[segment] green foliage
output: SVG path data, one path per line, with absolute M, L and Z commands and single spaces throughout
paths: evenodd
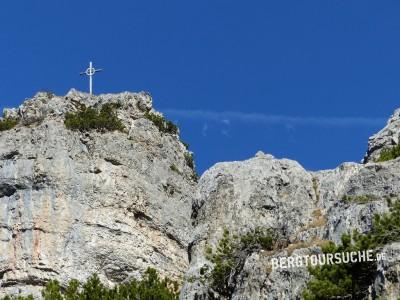
M 170 164 L 170 169 L 175 172 L 179 174 L 181 174 L 181 173 L 177 167 L 175 166 L 177 165 L 172 164 L 171 166 Z
M 363 204 L 378 200 L 378 199 L 375 195 L 369 194 L 365 194 L 367 195 L 344 195 L 341 200 L 347 203 L 356 203 Z
M 262 249 L 267 250 L 272 250 L 278 237 L 270 230 L 266 230 L 261 228 L 258 228 L 253 231 L 245 234 L 241 236 L 233 235 L 226 229 L 224 229 L 223 235 L 214 251 L 210 246 L 206 250 L 206 257 L 213 265 L 212 270 L 208 265 L 204 265 L 200 270 L 200 280 L 204 283 L 209 283 L 210 288 L 222 296 L 229 298 L 232 294 L 236 283 L 235 281 L 238 275 L 243 268 L 246 258 L 252 253 Z
M 103 105 L 100 111 L 90 107 L 88 108 L 83 105 L 78 112 L 74 113 L 67 113 L 64 122 L 67 128 L 74 130 L 85 131 L 94 130 L 98 130 L 103 132 L 108 131 L 112 131 L 117 130 L 123 132 L 125 127 L 124 126 L 117 116 L 115 110 L 121 106 L 116 103 L 108 103 Z
M 144 116 L 149 120 L 158 128 L 160 132 L 174 134 L 178 134 L 179 129 L 178 128 L 174 123 L 170 121 L 165 119 L 162 115 L 155 114 L 150 112 L 146 112 Z
M 376 266 L 376 262 L 359 262 L 346 264 L 317 266 L 309 269 L 310 273 L 315 277 L 308 283 L 307 289 L 303 293 L 304 300 L 313 300 L 332 299 L 340 297 L 351 299 L 364 299 L 368 293 L 367 292 L 368 286 L 372 283 Z M 342 245 L 336 245 L 332 242 L 327 246 L 322 249 L 324 253 L 332 253 L 358 251 L 374 249 L 395 241 L 400 241 L 400 201 L 396 201 L 390 209 L 390 212 L 381 216 L 375 215 L 371 232 L 367 234 L 360 234 L 355 232 L 351 235 L 342 235 Z
M 225 229 L 223 235 L 223 236 L 219 242 L 215 254 L 211 248 L 207 248 L 206 253 L 206 257 L 214 266 L 210 273 L 206 273 L 208 270 L 208 266 L 204 266 L 200 271 L 200 275 L 204 276 L 205 275 L 209 276 L 211 288 L 218 292 L 224 296 L 229 296 L 232 292 L 232 288 L 230 280 L 231 276 L 234 275 L 236 266 L 239 262 L 235 254 L 237 246 L 235 244 L 235 240 L 230 236 L 229 231 Z
M 346 263 L 331 265 L 325 265 L 308 268 L 310 272 L 314 277 L 308 284 L 307 288 L 303 293 L 304 300 L 314 300 L 333 299 L 336 297 L 341 297 L 344 299 L 364 299 L 368 293 L 368 287 L 373 281 L 376 268 L 376 262 L 358 262 L 354 263 Z M 342 235 L 342 245 L 336 245 L 332 242 L 323 248 L 324 253 L 334 253 L 358 251 L 373 249 L 374 245 L 370 239 L 355 232 L 353 235 Z
M 259 227 L 257 227 L 254 231 L 246 233 L 240 237 L 240 245 L 242 249 L 246 249 L 251 250 L 253 252 L 260 249 L 267 250 L 272 250 L 275 244 L 277 238 L 275 234 L 270 230 L 266 230 Z
M 4 119 L 0 120 L 0 132 L 2 131 L 9 130 L 13 128 L 18 124 L 18 120 L 11 118 L 2 118 Z
M 64 299 L 66 300 L 70 300 L 79 299 L 79 290 L 80 284 L 78 280 L 74 279 L 72 279 L 69 283 L 67 287 L 64 292 Z
M 391 148 L 383 149 L 381 152 L 379 158 L 375 161 L 379 162 L 382 162 L 391 160 L 396 158 L 400 156 L 400 144 Z
M 190 146 L 189 144 L 181 140 L 182 144 L 184 145 L 187 150 L 189 150 Z
M 185 161 L 187 166 L 189 166 L 193 171 L 192 177 L 191 178 L 196 182 L 198 181 L 199 177 L 199 176 L 196 171 L 195 166 L 194 160 L 194 156 L 192 152 L 185 152 L 184 155 Z
M 197 172 L 194 171 L 192 174 L 191 178 L 194 182 L 198 182 L 200 176 L 199 176 Z
M 61 294 L 61 288 L 58 282 L 54 280 L 52 280 L 47 283 L 45 288 L 42 292 L 43 299 L 46 300 L 63 300 L 63 298 Z
M 381 215 L 375 214 L 373 224 L 373 229 L 368 236 L 375 244 L 377 246 L 382 246 L 395 241 L 400 241 L 400 202 L 399 200 L 393 203 L 389 213 Z
M 71 280 L 66 288 L 61 288 L 57 281 L 49 281 L 42 291 L 43 300 L 123 300 L 127 299 L 154 300 L 178 300 L 179 288 L 177 283 L 167 278 L 161 279 L 155 269 L 149 268 L 145 273 L 142 280 L 133 280 L 128 283 L 120 284 L 110 289 L 104 286 L 100 281 L 97 275 L 91 276 L 86 283 L 81 284 L 76 280 Z M 6 295 L 2 300 L 33 300 L 33 296 L 23 297 L 16 297 L 12 298 Z
M 193 170 L 195 169 L 194 160 L 194 158 L 193 153 L 189 152 L 185 152 L 184 155 L 185 161 L 187 165 L 188 166 Z

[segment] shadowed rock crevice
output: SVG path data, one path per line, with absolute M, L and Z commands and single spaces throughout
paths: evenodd
M 18 150 L 15 150 L 11 151 L 2 155 L 1 157 L 0 155 L 0 160 L 11 160 L 15 158 L 20 154 Z
M 119 166 L 123 165 L 120 161 L 115 158 L 104 158 L 105 161 L 110 163 L 115 166 Z
M 134 217 L 137 219 L 148 221 L 152 221 L 152 218 L 146 214 L 144 212 L 135 210 L 134 212 L 133 210 Z
M 20 287 L 29 286 L 41 286 L 39 287 L 45 286 L 45 284 L 49 281 L 44 279 L 33 276 L 29 276 L 16 280 L 3 280 L 1 286 L 3 288 L 11 287 L 16 286 Z
M 15 186 L 8 184 L 5 183 L 1 184 L 0 182 L 0 198 L 5 197 L 10 197 L 16 193 L 17 192 L 17 188 Z

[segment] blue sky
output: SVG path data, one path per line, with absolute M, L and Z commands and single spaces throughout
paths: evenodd
M 368 137 L 383 127 L 387 119 L 396 107 L 400 107 L 400 3 L 395 1 L 231 1 L 212 0 L 198 1 L 101 1 L 51 0 L 31 1 L 13 0 L 0 3 L 0 108 L 17 105 L 40 90 L 50 90 L 63 96 L 72 87 L 87 91 L 87 81 L 78 75 L 86 66 L 89 60 L 106 70 L 95 78 L 95 93 L 145 90 L 152 94 L 155 107 L 180 125 L 182 138 L 190 144 L 200 173 L 218 161 L 242 160 L 251 157 L 259 150 L 281 157 L 298 160 L 305 168 L 311 170 L 332 168 L 344 161 L 360 161 L 366 150 Z

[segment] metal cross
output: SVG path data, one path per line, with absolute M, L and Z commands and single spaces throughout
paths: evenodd
M 90 95 L 92 95 L 92 78 L 95 73 L 98 72 L 102 71 L 102 69 L 97 69 L 93 68 L 92 63 L 91 61 L 89 64 L 89 68 L 86 69 L 86 71 L 80 73 L 80 75 L 85 75 L 89 76 L 89 87 Z

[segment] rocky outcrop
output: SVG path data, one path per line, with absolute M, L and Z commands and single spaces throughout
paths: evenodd
M 377 268 L 377 274 L 374 283 L 371 287 L 371 295 L 378 296 L 383 294 L 382 298 L 389 299 L 398 300 L 400 296 L 400 284 L 399 280 L 400 276 L 400 243 L 393 243 L 386 246 L 380 252 L 385 255 L 385 259 L 379 260 Z
M 242 162 L 219 163 L 206 172 L 199 181 L 199 194 L 194 203 L 194 211 L 193 220 L 195 228 L 191 251 L 191 260 L 187 277 L 193 279 L 184 285 L 181 299 L 203 299 L 222 298 L 198 280 L 201 267 L 209 263 L 205 257 L 205 249 L 209 246 L 215 247 L 222 234 L 223 227 L 239 234 L 260 227 L 273 229 L 286 239 L 287 245 L 273 252 L 255 252 L 248 257 L 237 279 L 231 299 L 301 299 L 301 295 L 310 277 L 306 267 L 299 267 L 291 269 L 271 269 L 271 258 L 320 253 L 322 245 L 328 241 L 340 243 L 342 234 L 357 230 L 362 233 L 370 232 L 374 215 L 388 212 L 388 200 L 400 196 L 400 183 L 399 160 L 394 160 L 383 163 L 370 162 L 365 164 L 345 163 L 332 170 L 309 172 L 303 169 L 297 162 L 285 159 L 276 159 L 269 155 L 257 153 L 256 157 Z M 400 267 L 396 255 L 392 253 L 390 265 L 382 263 L 377 271 L 376 282 L 370 289 L 372 299 L 384 293 L 390 299 L 396 299 L 400 296 L 399 277 L 397 271 Z M 388 141 L 382 142 L 381 147 L 387 147 Z M 361 198 L 368 201 L 356 201 Z
M 148 112 L 158 114 L 152 107 L 152 98 L 146 93 L 127 93 L 93 96 L 72 90 L 63 98 L 47 93 L 40 93 L 17 108 L 4 110 L 5 117 L 19 119 L 19 125 L 0 134 L 0 295 L 21 293 L 38 295 L 42 286 L 50 279 L 57 279 L 63 284 L 73 278 L 84 280 L 93 273 L 99 274 L 101 280 L 108 285 L 138 277 L 151 265 L 164 275 L 177 279 L 185 276 L 180 299 L 223 299 L 198 279 L 201 268 L 211 263 L 206 259 L 205 248 L 216 246 L 225 228 L 236 234 L 243 234 L 258 228 L 271 228 L 279 235 L 279 246 L 272 251 L 254 251 L 248 255 L 234 281 L 234 287 L 230 299 L 299 299 L 311 276 L 306 267 L 273 270 L 270 260 L 274 258 L 321 253 L 321 245 L 329 241 L 340 243 L 342 234 L 356 229 L 363 233 L 371 231 L 373 215 L 388 212 L 388 201 L 400 195 L 400 159 L 379 163 L 374 162 L 382 149 L 398 144 L 400 129 L 400 110 L 396 111 L 384 129 L 370 138 L 368 151 L 363 164 L 345 163 L 332 170 L 313 172 L 305 170 L 299 163 L 258 152 L 255 157 L 244 161 L 218 163 L 203 174 L 197 184 L 194 179 L 194 174 L 187 160 L 188 151 L 176 133 L 163 133 L 146 117 Z M 79 110 L 82 105 L 99 108 L 107 103 L 119 103 L 117 115 L 125 127 L 125 132 L 71 131 L 64 126 L 65 113 Z M 370 298 L 375 299 L 379 295 L 395 300 L 400 296 L 399 275 L 399 243 L 392 243 L 381 250 L 389 259 L 378 262 L 375 281 L 370 287 Z
M 258 227 L 265 227 L 274 229 L 289 242 L 295 243 L 303 236 L 308 224 L 313 221 L 313 215 L 318 199 L 317 194 L 313 186 L 313 176 L 302 168 L 298 163 L 290 160 L 278 160 L 270 156 L 259 154 L 254 158 L 243 162 L 219 163 L 206 172 L 202 177 L 199 183 L 199 196 L 194 205 L 194 220 L 196 228 L 195 235 L 191 250 L 191 266 L 187 275 L 196 277 L 199 273 L 199 269 L 206 263 L 204 251 L 207 245 L 215 246 L 224 228 L 237 233 L 243 233 Z M 262 253 L 255 253 L 247 260 L 238 282 L 238 287 L 232 299 L 261 299 L 266 296 L 270 299 L 279 299 L 275 297 L 290 297 L 301 291 L 306 279 L 302 273 L 292 275 L 300 280 L 282 281 L 285 275 L 278 272 L 271 275 L 268 271 L 270 257 Z M 193 299 L 196 295 L 205 295 L 207 288 L 197 282 L 184 286 L 182 295 L 182 299 Z M 287 284 L 284 288 L 281 283 Z
M 388 148 L 395 146 L 399 144 L 400 132 L 400 109 L 396 109 L 392 115 L 389 119 L 386 126 L 381 130 L 377 133 L 370 137 L 368 141 L 368 148 L 367 152 L 364 157 L 363 162 L 365 163 L 374 161 L 378 159 L 380 154 L 383 149 Z
M 0 133 L 0 295 L 21 293 L 38 295 L 42 285 L 50 279 L 57 279 L 63 284 L 73 278 L 84 280 L 93 273 L 97 273 L 105 283 L 112 284 L 140 276 L 149 267 L 154 267 L 162 273 L 176 279 L 184 273 L 188 266 L 187 247 L 190 240 L 191 224 L 190 220 L 192 200 L 195 190 L 192 169 L 188 167 L 185 158 L 186 149 L 177 135 L 161 133 L 153 123 L 144 117 L 145 112 L 153 111 L 151 96 L 145 93 L 127 93 L 93 96 L 72 90 L 64 98 L 47 93 L 40 93 L 25 102 L 17 109 L 5 109 L 5 117 L 18 118 L 19 124 L 15 128 Z M 69 130 L 64 125 L 65 113 L 77 111 L 82 105 L 98 107 L 111 102 L 121 104 L 116 114 L 125 126 L 126 132 L 102 132 L 92 131 L 83 133 Z

